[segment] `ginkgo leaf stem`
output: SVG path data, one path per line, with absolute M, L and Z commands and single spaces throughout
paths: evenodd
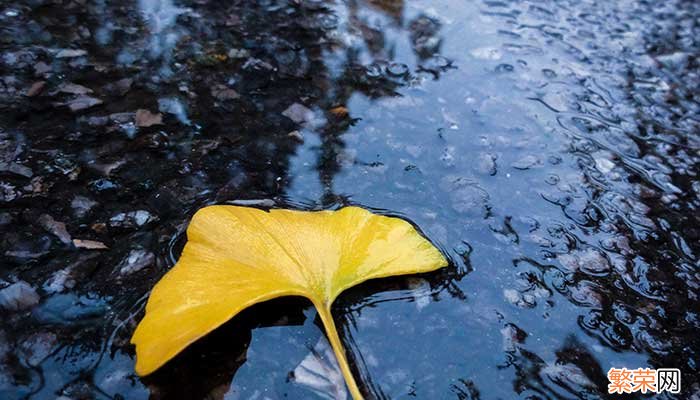
M 330 343 L 348 388 L 354 400 L 363 400 L 363 397 L 357 385 L 350 369 L 342 343 L 339 337 L 331 311 L 330 304 L 314 304 L 320 316 Z

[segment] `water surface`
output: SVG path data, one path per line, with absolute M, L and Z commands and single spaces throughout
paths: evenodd
M 0 8 L 0 286 L 23 300 L 0 310 L 0 398 L 10 399 L 129 399 L 160 398 L 225 399 L 344 398 L 345 393 L 331 377 L 333 368 L 313 307 L 301 299 L 281 299 L 249 309 L 145 380 L 133 374 L 134 351 L 129 342 L 151 288 L 177 260 L 189 218 L 202 206 L 227 203 L 312 210 L 358 205 L 411 220 L 454 261 L 448 269 L 433 274 L 372 282 L 350 290 L 336 302 L 335 312 L 356 373 L 369 399 L 608 399 L 606 372 L 612 367 L 681 368 L 684 400 L 698 395 L 700 200 L 699 3 L 687 1 L 390 1 L 214 1 L 142 0 L 130 2 L 32 1 L 5 2 Z

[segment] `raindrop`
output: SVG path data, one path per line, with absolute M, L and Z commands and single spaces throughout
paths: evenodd
M 387 71 L 390 75 L 397 76 L 403 76 L 407 74 L 409 70 L 408 66 L 406 64 L 400 63 L 392 63 L 387 67 Z
M 556 78 L 557 76 L 556 72 L 550 69 L 542 69 L 542 72 L 545 77 L 551 79 Z
M 378 64 L 374 63 L 367 66 L 365 72 L 366 75 L 371 78 L 377 78 L 381 76 L 382 76 L 382 68 Z
M 495 69 L 496 72 L 501 73 L 505 73 L 512 72 L 515 70 L 514 69 L 513 65 L 505 63 L 501 63 L 503 64 L 499 64 Z

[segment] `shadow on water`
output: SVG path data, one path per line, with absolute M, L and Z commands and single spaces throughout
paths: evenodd
M 246 352 L 251 340 L 251 331 L 256 328 L 278 326 L 302 325 L 306 318 L 302 310 L 310 308 L 312 303 L 302 298 L 281 298 L 253 306 L 243 312 L 182 352 L 162 368 L 143 380 L 150 390 L 150 398 L 155 399 L 184 398 L 194 399 L 211 398 L 222 398 L 229 391 L 232 379 L 238 369 L 246 361 Z M 180 382 L 175 386 L 172 382 Z

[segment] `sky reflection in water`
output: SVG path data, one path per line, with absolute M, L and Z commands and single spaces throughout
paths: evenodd
M 275 2 L 139 1 L 133 4 L 17 2 L 2 9 L 0 94 L 2 263 L 0 289 L 22 279 L 40 295 L 39 304 L 19 312 L 3 310 L 0 332 L 0 398 L 54 399 L 58 394 L 74 398 L 332 398 L 333 383 L 299 379 L 303 359 L 323 356 L 322 333 L 308 304 L 296 299 L 256 306 L 196 345 L 152 377 L 140 381 L 133 373 L 133 350 L 128 344 L 149 289 L 176 260 L 188 218 L 203 205 L 228 202 L 314 209 L 356 204 L 408 218 L 455 261 L 447 272 L 375 282 L 350 290 L 336 304 L 351 357 L 370 397 L 452 399 L 605 397 L 609 367 L 678 367 L 684 372 L 682 399 L 698 393 L 698 205 L 698 46 L 700 5 L 690 3 L 527 1 L 436 2 L 420 1 Z M 110 248 L 98 253 L 64 244 L 47 226 L 43 213 L 64 224 L 72 238 L 98 240 Z M 140 108 L 162 116 L 162 124 L 147 126 L 134 113 Z M 102 102 L 81 109 L 86 96 Z M 27 93 L 36 82 L 45 82 L 39 93 Z

